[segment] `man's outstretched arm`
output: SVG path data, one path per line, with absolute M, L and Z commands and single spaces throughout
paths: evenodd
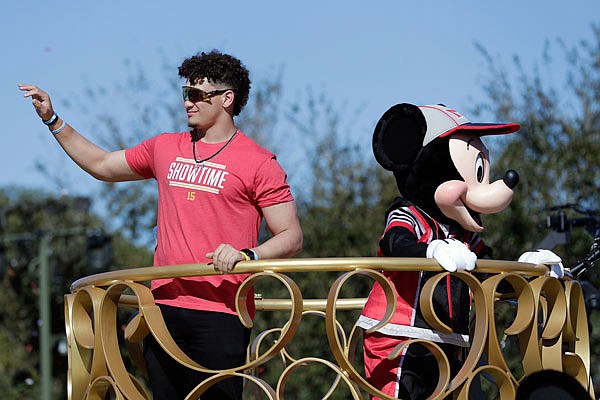
M 63 149 L 77 165 L 97 179 L 109 182 L 139 180 L 143 178 L 131 169 L 126 160 L 124 150 L 109 152 L 101 148 L 84 137 L 58 116 L 56 117 L 49 95 L 41 89 L 36 86 L 28 84 L 18 84 L 19 89 L 24 92 L 24 98 L 31 98 L 32 103 L 38 115 L 48 126 Z

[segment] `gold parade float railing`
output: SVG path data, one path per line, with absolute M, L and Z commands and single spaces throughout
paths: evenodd
M 355 326 L 345 327 L 337 319 L 344 313 L 361 311 L 366 298 L 341 297 L 350 279 L 368 279 L 382 284 L 387 300 L 386 316 L 373 330 L 387 324 L 394 310 L 396 300 L 392 287 L 381 271 L 438 271 L 425 285 L 420 301 L 424 317 L 433 328 L 446 334 L 453 331 L 436 316 L 431 300 L 434 287 L 448 274 L 435 261 L 427 259 L 366 257 L 362 258 L 338 258 L 266 260 L 239 262 L 234 273 L 251 274 L 237 291 L 236 303 L 240 319 L 248 327 L 255 325 L 245 364 L 228 370 L 210 370 L 190 359 L 176 344 L 169 333 L 147 283 L 154 279 L 215 274 L 212 266 L 204 264 L 138 268 L 103 273 L 83 278 L 73 283 L 70 294 L 65 295 L 65 319 L 68 348 L 68 400 L 116 398 L 145 400 L 153 398 L 144 383 L 145 366 L 142 355 L 142 345 L 145 335 L 153 335 L 169 355 L 187 368 L 210 373 L 209 377 L 190 392 L 186 399 L 198 399 L 206 389 L 217 382 L 235 376 L 245 378 L 244 397 L 255 399 L 294 399 L 300 396 L 285 392 L 302 368 L 326 369 L 333 376 L 329 389 L 312 398 L 368 399 L 370 394 L 385 399 L 391 399 L 366 382 L 360 361 L 362 329 Z M 491 382 L 498 399 L 513 399 L 523 378 L 537 371 L 556 370 L 575 378 L 595 399 L 590 373 L 589 331 L 582 289 L 578 282 L 567 278 L 562 281 L 548 276 L 546 266 L 496 260 L 479 260 L 474 273 L 456 272 L 451 274 L 468 285 L 472 293 L 472 323 L 469 348 L 465 353 L 462 366 L 456 375 L 451 376 L 448 359 L 436 343 L 424 340 L 411 340 L 402 346 L 417 342 L 432 352 L 438 363 L 439 382 L 431 398 L 469 399 L 483 380 Z M 330 359 L 323 357 L 320 348 L 317 356 L 294 358 L 287 347 L 304 339 L 299 330 L 308 315 L 317 315 L 324 320 L 325 328 L 320 346 L 329 348 Z M 303 299 L 301 287 L 289 276 L 306 273 L 327 275 L 335 277 L 322 299 Z M 259 283 L 274 280 L 287 291 L 286 298 L 271 299 L 256 294 L 257 315 L 253 322 L 246 307 L 246 298 Z M 270 312 L 284 312 L 288 318 L 280 325 L 255 331 L 259 321 Z M 282 373 L 270 381 L 260 375 L 267 363 L 281 362 Z M 511 304 L 513 315 L 502 327 L 496 313 L 500 304 Z M 513 343 L 518 355 L 518 373 L 508 362 L 506 343 Z M 397 358 L 404 348 L 398 346 L 388 357 Z M 308 392 L 317 392 L 308 381 L 301 386 Z M 498 290 L 500 284 L 513 290 Z

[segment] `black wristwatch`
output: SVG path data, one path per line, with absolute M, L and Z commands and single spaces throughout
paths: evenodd
M 42 120 L 43 124 L 49 126 L 53 124 L 57 121 L 59 117 L 55 111 L 50 118 L 51 119 L 46 120 Z
M 240 252 L 248 258 L 248 260 L 257 260 L 258 258 L 258 257 L 255 251 L 252 250 L 247 248 L 245 248 L 240 250 Z

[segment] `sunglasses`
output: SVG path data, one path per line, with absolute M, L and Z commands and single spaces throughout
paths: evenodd
M 207 92 L 200 89 L 188 86 L 182 86 L 182 93 L 184 101 L 190 101 L 194 103 L 200 101 L 204 102 L 209 101 L 213 97 L 224 93 L 233 89 L 223 89 L 215 90 Z

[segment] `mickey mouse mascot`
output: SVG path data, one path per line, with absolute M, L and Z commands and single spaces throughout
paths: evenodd
M 393 172 L 402 197 L 397 198 L 386 211 L 386 225 L 379 243 L 378 255 L 392 257 L 425 257 L 435 259 L 448 272 L 474 269 L 477 258 L 491 258 L 493 251 L 481 241 L 478 233 L 484 229 L 480 215 L 500 212 L 511 202 L 514 188 L 520 178 L 514 170 L 507 171 L 502 180 L 490 182 L 490 166 L 489 153 L 480 136 L 506 134 L 517 132 L 521 126 L 511 123 L 473 123 L 456 111 L 442 105 L 417 106 L 404 103 L 393 106 L 381 117 L 374 131 L 373 150 L 376 159 L 382 167 Z M 401 342 L 414 337 L 436 342 L 448 357 L 453 374 L 459 370 L 461 349 L 468 346 L 470 295 L 468 286 L 459 279 L 449 274 L 444 284 L 436 287 L 433 298 L 437 316 L 454 331 L 449 334 L 436 331 L 427 325 L 419 307 L 419 297 L 424 284 L 435 272 L 385 272 L 395 290 L 397 297 L 397 309 L 390 323 L 373 332 L 364 334 L 364 359 L 366 376 L 370 383 L 392 398 L 411 399 L 426 399 L 433 391 L 438 382 L 437 362 L 432 354 L 422 346 L 410 345 L 400 357 L 388 361 L 387 356 Z M 386 308 L 385 294 L 381 286 L 375 283 L 357 325 L 366 330 L 377 325 L 382 318 Z M 554 276 L 562 277 L 564 273 L 560 258 L 547 250 L 524 253 L 518 261 L 553 264 Z

